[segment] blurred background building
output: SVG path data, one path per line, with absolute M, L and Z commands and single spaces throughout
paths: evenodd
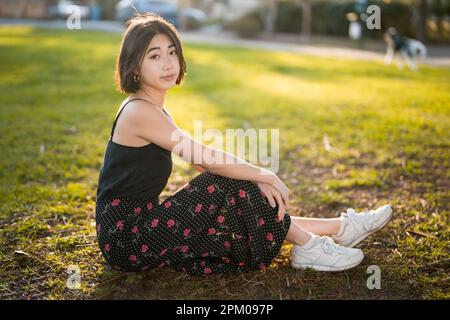
M 369 5 L 375 4 L 381 8 L 381 30 L 367 30 L 363 28 L 363 37 L 379 39 L 387 27 L 393 26 L 403 35 L 413 37 L 426 42 L 450 42 L 450 0 L 80 0 L 76 1 L 62 0 L 0 0 L 0 17 L 14 19 L 63 19 L 72 13 L 74 5 L 78 7 L 82 19 L 126 21 L 135 11 L 153 11 L 165 17 L 183 30 L 199 29 L 213 25 L 234 32 L 243 37 L 256 37 L 260 34 L 299 34 L 305 41 L 312 35 L 316 35 L 348 37 L 350 21 L 348 19 L 349 13 L 355 13 L 360 22 L 365 23 L 361 15 Z

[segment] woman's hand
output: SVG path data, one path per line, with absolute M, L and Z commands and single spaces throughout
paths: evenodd
M 271 184 L 260 182 L 256 183 L 262 192 L 267 198 L 269 202 L 269 203 L 273 208 L 276 207 L 277 202 L 278 204 L 278 220 L 282 220 L 284 217 L 285 211 L 288 206 L 286 204 L 281 193 L 276 187 Z
M 280 192 L 285 206 L 287 208 L 289 208 L 289 202 L 290 202 L 289 198 L 290 190 L 278 176 L 274 174 L 273 180 L 271 184 L 274 187 Z

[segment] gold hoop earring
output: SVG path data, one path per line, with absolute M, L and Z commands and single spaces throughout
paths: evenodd
M 135 83 L 139 83 L 140 79 L 139 75 L 138 74 L 134 74 L 134 81 Z

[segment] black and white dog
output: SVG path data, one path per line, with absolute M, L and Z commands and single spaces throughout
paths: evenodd
M 387 45 L 387 51 L 384 60 L 385 64 L 391 64 L 395 56 L 397 56 L 397 65 L 399 68 L 403 68 L 402 59 L 406 62 L 410 69 L 417 70 L 417 61 L 426 59 L 427 54 L 427 50 L 424 44 L 417 40 L 405 37 L 400 36 L 395 28 L 391 27 L 386 30 L 384 34 L 384 39 Z

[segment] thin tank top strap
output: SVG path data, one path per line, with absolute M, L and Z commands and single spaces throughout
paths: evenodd
M 140 98 L 133 98 L 135 99 L 131 99 L 124 104 L 121 108 L 116 116 L 114 121 L 113 124 L 110 137 L 110 140 L 112 140 L 112 139 L 116 125 L 118 119 L 123 110 L 127 104 L 133 101 L 138 100 L 142 100 L 147 102 L 150 103 L 150 102 L 144 99 Z M 162 108 L 163 112 L 170 118 L 171 118 L 169 114 Z

